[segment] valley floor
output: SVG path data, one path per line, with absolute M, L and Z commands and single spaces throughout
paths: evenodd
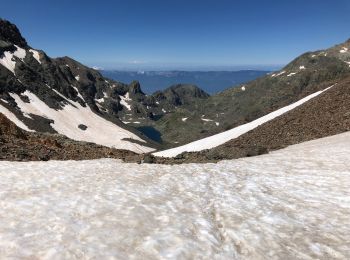
M 83 161 L 15 162 L 0 162 L 0 257 L 21 258 L 65 259 L 69 258 L 84 259 L 128 258 L 145 259 L 175 258 L 228 259 L 350 259 L 350 132 L 340 135 L 300 144 L 262 156 L 221 162 L 216 164 L 190 164 L 176 165 L 128 164 L 110 159 Z

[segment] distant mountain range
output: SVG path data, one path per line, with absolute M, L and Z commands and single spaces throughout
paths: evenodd
M 146 94 L 151 94 L 157 91 L 162 90 L 174 84 L 189 84 L 198 86 L 209 94 L 213 94 L 233 86 L 256 79 L 270 72 L 265 70 L 250 70 L 228 71 L 130 71 L 108 70 L 101 70 L 101 74 L 108 78 L 127 83 L 136 80 L 140 82 L 143 90 Z

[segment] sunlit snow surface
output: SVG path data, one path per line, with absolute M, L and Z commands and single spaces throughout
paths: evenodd
M 263 156 L 221 162 L 217 164 L 192 164 L 175 166 L 138 164 L 124 164 L 115 160 L 108 159 L 79 162 L 72 161 L 60 162 L 0 162 L 0 254 L 2 258 L 55 259 L 164 259 L 172 258 L 191 259 L 350 259 L 350 133 L 340 135 L 295 146 Z

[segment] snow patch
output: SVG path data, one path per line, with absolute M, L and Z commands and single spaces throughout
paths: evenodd
M 344 47 L 342 47 L 342 50 L 341 48 L 340 53 L 344 53 L 348 52 L 348 48 Z
M 132 101 L 132 99 L 130 99 L 129 92 L 128 92 L 124 95 L 126 96 L 120 96 L 121 99 L 120 104 L 127 108 L 127 110 L 131 111 L 131 105 L 127 103 L 130 101 Z
M 27 131 L 31 132 L 35 132 L 35 131 L 28 128 L 23 122 L 18 119 L 14 113 L 13 113 L 8 109 L 2 105 L 0 103 L 0 113 L 1 113 L 6 116 L 6 117 L 20 128 Z
M 246 89 L 245 86 L 242 86 L 241 89 L 243 91 L 247 90 Z
M 16 57 L 23 61 L 26 55 L 26 50 L 16 45 L 15 44 L 16 50 L 16 51 L 12 53 L 8 51 L 5 51 L 1 57 L 0 55 L 0 64 L 7 68 L 9 70 L 15 75 L 15 70 L 16 62 L 14 58 L 15 57 Z
M 194 152 L 213 148 L 220 145 L 225 143 L 240 136 L 269 121 L 301 105 L 311 99 L 315 97 L 332 87 L 332 86 L 320 91 L 316 92 L 292 104 L 277 110 L 257 119 L 253 121 L 239 126 L 232 129 L 209 137 L 202 139 L 196 141 L 185 145 L 162 151 L 154 153 L 155 156 L 164 157 L 173 157 L 184 152 Z
M 139 153 L 148 152 L 154 150 L 154 149 L 124 140 L 122 139 L 133 139 L 142 142 L 146 142 L 134 134 L 126 130 L 99 116 L 92 111 L 89 106 L 83 107 L 77 102 L 65 98 L 61 93 L 60 96 L 66 99 L 68 103 L 60 110 L 55 110 L 49 107 L 34 94 L 28 90 L 23 93 L 29 98 L 30 103 L 23 102 L 18 95 L 14 93 L 10 93 L 11 97 L 15 99 L 16 103 L 23 113 L 33 114 L 50 119 L 54 121 L 51 125 L 57 132 L 74 140 L 91 142 L 109 147 L 113 147 L 117 149 L 125 149 Z M 85 132 L 75 126 L 83 124 L 88 127 Z M 56 90 L 53 90 L 58 94 L 60 93 Z
M 73 89 L 77 92 L 77 96 L 83 100 L 84 101 L 85 101 L 83 97 L 80 93 L 77 87 L 76 87 L 72 85 L 71 85 Z
M 99 98 L 101 99 L 95 99 L 95 101 L 99 103 L 103 103 L 104 102 L 104 98 Z
M 32 53 L 34 58 L 38 61 L 39 64 L 41 64 L 40 57 L 40 55 L 38 51 L 36 50 L 31 49 L 28 51 Z
M 286 71 L 282 71 L 276 74 L 272 74 L 271 77 L 275 77 L 280 76 L 286 73 Z
M 287 77 L 290 77 L 298 73 L 294 72 L 293 72 L 289 74 L 288 73 Z
M 181 121 L 186 122 L 188 118 L 186 117 L 181 119 L 183 120 Z
M 304 67 L 303 65 L 298 68 L 301 70 L 305 70 L 305 65 Z

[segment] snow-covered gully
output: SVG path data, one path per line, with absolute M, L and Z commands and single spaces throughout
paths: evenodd
M 58 162 L 0 162 L 0 255 L 4 258 L 79 259 L 232 259 L 350 259 L 350 132 L 340 135 L 293 146 L 267 155 L 211 164 L 165 165 L 127 164 L 108 159 L 79 162 L 74 161 Z

